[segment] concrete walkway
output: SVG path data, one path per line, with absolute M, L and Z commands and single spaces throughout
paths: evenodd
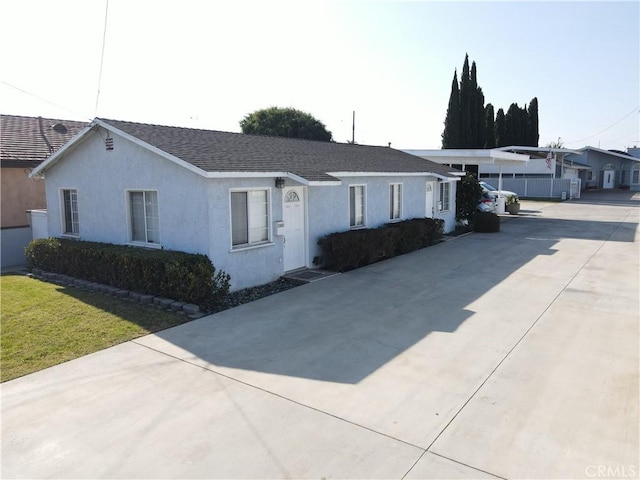
M 523 202 L 521 216 L 504 218 L 500 234 L 471 234 L 407 255 L 306 285 L 2 384 L 2 478 L 359 478 L 363 479 L 476 478 L 637 478 L 640 473 L 639 444 L 639 240 L 640 201 L 630 198 L 599 198 L 561 203 Z

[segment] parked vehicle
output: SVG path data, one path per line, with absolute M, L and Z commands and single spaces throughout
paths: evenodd
M 506 198 L 514 196 L 516 200 L 520 200 L 519 199 L 518 195 L 514 192 L 506 190 L 502 190 L 498 191 L 498 189 L 491 185 L 481 180 L 479 183 L 483 190 L 483 191 L 488 193 L 495 197 L 496 199 L 500 196 Z
M 488 192 L 483 192 L 482 196 L 477 206 L 476 211 L 496 213 L 496 199 L 493 195 Z

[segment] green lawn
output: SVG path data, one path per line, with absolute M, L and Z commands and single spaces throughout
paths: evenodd
M 98 293 L 60 286 L 17 274 L 0 275 L 1 311 L 0 351 L 0 381 L 4 382 L 147 334 L 187 322 L 188 317 Z

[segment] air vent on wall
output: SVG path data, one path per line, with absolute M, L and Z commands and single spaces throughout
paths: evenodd
M 105 144 L 107 152 L 108 151 L 110 151 L 114 150 L 114 146 L 113 139 L 112 137 L 107 137 L 105 140 Z

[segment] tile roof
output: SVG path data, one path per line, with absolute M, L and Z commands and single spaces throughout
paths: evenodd
M 244 134 L 187 128 L 154 125 L 103 119 L 96 119 L 197 167 L 207 172 L 288 172 L 304 178 L 309 181 L 327 181 L 336 180 L 331 172 L 402 173 L 434 173 L 448 177 L 454 177 L 450 172 L 457 170 L 387 147 L 346 144 Z
M 0 119 L 0 164 L 4 167 L 27 167 L 32 168 L 38 165 L 89 124 L 85 122 L 37 117 L 7 115 L 1 114 Z

